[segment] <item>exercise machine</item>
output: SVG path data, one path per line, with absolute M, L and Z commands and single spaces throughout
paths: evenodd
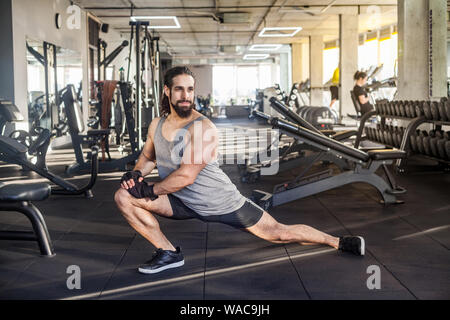
M 66 168 L 66 173 L 72 175 L 87 172 L 92 165 L 89 159 L 84 159 L 83 152 L 83 145 L 98 145 L 103 140 L 105 144 L 106 152 L 109 158 L 99 162 L 98 167 L 98 172 L 125 171 L 129 170 L 128 165 L 133 164 L 139 156 L 140 152 L 138 146 L 137 138 L 134 125 L 134 120 L 132 114 L 133 104 L 131 100 L 131 87 L 130 83 L 120 82 L 118 84 L 120 88 L 121 98 L 125 112 L 126 123 L 128 131 L 131 149 L 130 153 L 123 157 L 113 160 L 109 154 L 109 144 L 108 144 L 110 129 L 93 129 L 85 131 L 85 127 L 83 122 L 81 105 L 77 99 L 75 89 L 73 85 L 68 85 L 65 90 L 62 97 L 68 121 L 69 131 L 76 159 L 76 163 L 71 165 Z
M 272 193 L 259 190 L 254 190 L 251 198 L 266 210 L 272 206 L 276 206 L 348 184 L 359 182 L 368 183 L 377 189 L 382 197 L 382 204 L 392 204 L 403 203 L 395 196 L 407 191 L 403 188 L 397 185 L 394 178 L 387 165 L 398 159 L 402 159 L 407 155 L 404 151 L 393 149 L 371 150 L 366 152 L 346 145 L 331 138 L 285 120 L 253 110 L 254 115 L 265 119 L 276 129 L 320 150 L 315 156 L 315 161 L 311 161 L 309 166 L 302 168 L 302 172 L 293 180 L 275 186 Z M 352 164 L 350 168 L 334 175 L 332 169 L 308 174 L 314 163 L 322 159 L 328 153 L 332 153 L 335 157 L 339 157 Z M 387 181 L 377 175 L 376 172 L 381 166 L 386 176 Z

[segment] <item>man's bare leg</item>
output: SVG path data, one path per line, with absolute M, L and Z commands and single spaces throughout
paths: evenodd
M 288 243 L 297 242 L 301 244 L 326 244 L 338 250 L 339 245 L 339 238 L 331 236 L 312 227 L 303 224 L 289 225 L 285 225 L 278 222 L 268 213 L 264 212 L 260 220 L 254 225 L 245 229 L 249 232 L 263 239 L 276 243 Z
M 114 199 L 120 211 L 129 224 L 140 234 L 157 248 L 161 248 L 164 250 L 170 250 L 175 251 L 175 248 L 162 232 L 157 220 L 153 215 L 153 213 L 168 217 L 172 216 L 173 214 L 168 197 L 165 194 L 154 201 L 147 199 L 137 199 L 130 195 L 127 190 L 121 188 L 114 194 Z

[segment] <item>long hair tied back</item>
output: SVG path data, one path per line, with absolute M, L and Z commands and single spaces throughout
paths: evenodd
M 191 70 L 188 67 L 184 66 L 177 66 L 167 70 L 164 76 L 163 83 L 166 86 L 171 89 L 173 85 L 173 78 L 179 75 L 185 74 L 193 77 L 195 82 L 195 77 Z M 165 95 L 164 91 L 162 95 L 160 115 L 165 116 L 166 116 L 170 114 L 170 107 L 169 98 Z
M 354 80 L 356 80 L 356 81 L 362 78 L 363 78 L 363 79 L 367 77 L 367 73 L 365 72 L 360 71 L 356 71 L 356 73 L 354 75 Z

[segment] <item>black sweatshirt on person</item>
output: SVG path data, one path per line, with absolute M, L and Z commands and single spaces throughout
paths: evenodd
M 359 101 L 359 96 L 363 95 L 366 97 L 368 96 L 365 90 L 361 86 L 355 85 L 353 89 L 354 94 L 359 103 L 361 107 L 361 115 L 363 115 L 368 112 L 373 110 L 374 108 L 370 102 L 365 102 L 367 103 L 363 104 Z

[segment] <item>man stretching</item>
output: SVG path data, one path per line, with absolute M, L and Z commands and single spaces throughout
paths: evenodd
M 194 97 L 195 79 L 191 71 L 186 67 L 174 67 L 166 72 L 164 79 L 164 97 L 162 101 L 162 117 L 154 119 L 149 126 L 147 139 L 140 156 L 133 170 L 124 174 L 121 181 L 121 186 L 115 194 L 114 199 L 123 216 L 135 230 L 154 245 L 157 249 L 152 258 L 137 269 L 142 273 L 156 273 L 167 269 L 184 265 L 184 258 L 180 247 L 175 248 L 162 232 L 154 214 L 173 219 L 187 219 L 196 218 L 206 222 L 220 222 L 251 233 L 263 239 L 276 243 L 325 244 L 340 250 L 351 252 L 357 255 L 364 255 L 365 246 L 363 237 L 334 237 L 306 225 L 285 225 L 278 222 L 268 213 L 253 202 L 242 195 L 224 172 L 219 168 L 218 157 L 218 136 L 217 129 L 211 121 L 194 109 Z M 151 173 L 157 165 L 161 181 L 153 184 L 146 183 L 143 177 Z

